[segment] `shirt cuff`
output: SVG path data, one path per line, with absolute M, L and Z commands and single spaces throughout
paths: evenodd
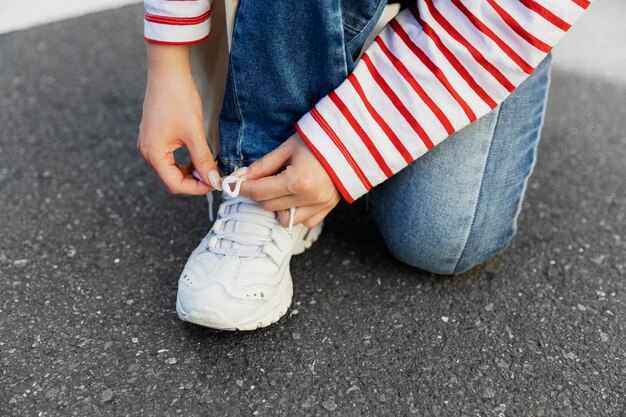
M 144 37 L 146 41 L 153 43 L 175 45 L 195 44 L 209 37 L 211 22 L 211 13 L 209 1 L 145 1 L 146 11 L 144 19 Z

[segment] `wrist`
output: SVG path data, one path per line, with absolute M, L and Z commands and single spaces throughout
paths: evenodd
M 173 76 L 180 77 L 191 77 L 190 45 L 163 45 L 150 43 L 147 47 L 147 61 L 148 77 L 169 77 Z

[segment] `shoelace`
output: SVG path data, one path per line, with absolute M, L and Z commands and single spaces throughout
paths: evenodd
M 252 223 L 264 226 L 271 230 L 271 227 L 279 223 L 275 213 L 248 212 L 242 213 L 238 210 L 231 213 L 222 213 L 215 221 L 213 213 L 214 198 L 213 190 L 206 194 L 208 204 L 209 220 L 216 223 L 212 229 L 212 235 L 209 241 L 208 248 L 211 252 L 226 255 L 254 257 L 264 256 L 263 245 L 268 242 L 274 242 L 272 236 L 249 232 L 245 233 L 221 230 L 220 225 L 224 225 L 229 221 L 239 221 Z M 257 205 L 251 199 L 239 196 L 241 185 L 245 178 L 238 177 L 230 175 L 222 180 L 222 192 L 227 195 L 222 204 L 227 207 L 239 204 L 250 204 Z M 290 215 L 288 228 L 288 234 L 292 233 L 295 214 L 295 208 L 290 208 Z M 220 245 L 220 241 L 228 241 L 233 243 L 228 248 Z M 195 170 L 193 175 L 200 180 L 198 173 Z M 241 245 L 253 246 L 261 250 L 241 246 Z

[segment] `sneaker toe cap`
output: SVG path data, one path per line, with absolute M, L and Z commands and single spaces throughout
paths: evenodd
M 220 283 L 214 282 L 207 285 L 202 291 L 194 291 L 184 286 L 179 285 L 177 300 L 177 308 L 183 320 L 192 321 L 196 321 L 200 320 L 209 322 L 212 327 L 222 327 L 226 328 L 233 327 L 235 323 L 240 323 L 254 318 L 266 302 L 262 299 L 243 299 L 230 295 Z

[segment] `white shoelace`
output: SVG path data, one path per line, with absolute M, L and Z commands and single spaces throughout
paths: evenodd
M 274 242 L 270 234 L 265 235 L 257 233 L 245 232 L 246 233 L 225 230 L 227 222 L 232 221 L 247 222 L 262 226 L 271 231 L 272 227 L 280 223 L 275 213 L 258 211 L 250 212 L 241 212 L 238 208 L 229 213 L 227 207 L 247 204 L 258 206 L 253 200 L 239 196 L 241 185 L 245 178 L 229 176 L 222 180 L 222 189 L 225 196 L 222 204 L 225 208 L 224 212 L 219 215 L 217 220 L 214 219 L 213 210 L 214 200 L 213 191 L 207 193 L 208 208 L 210 221 L 215 221 L 208 244 L 208 250 L 214 253 L 225 255 L 233 255 L 241 257 L 260 257 L 265 255 L 263 247 L 266 243 Z M 292 233 L 295 214 L 295 208 L 290 208 L 290 213 L 288 233 Z M 194 170 L 194 176 L 199 179 L 199 175 Z M 229 245 L 222 245 L 224 241 L 232 243 Z M 233 189 L 230 184 L 234 184 Z

